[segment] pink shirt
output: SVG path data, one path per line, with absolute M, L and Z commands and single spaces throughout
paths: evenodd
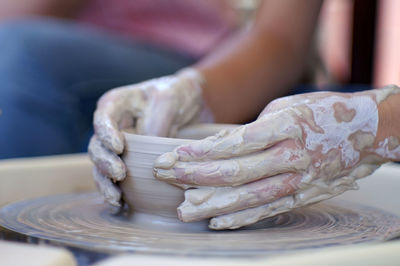
M 84 9 L 80 16 L 80 21 L 129 36 L 139 40 L 148 42 L 195 56 L 201 56 L 208 52 L 219 42 L 236 28 L 238 19 L 234 10 L 225 0 L 113 0 L 89 0 L 87 5 Z

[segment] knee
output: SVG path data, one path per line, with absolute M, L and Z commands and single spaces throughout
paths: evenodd
M 1 39 L 8 39 L 27 40 L 47 38 L 60 35 L 60 33 L 65 31 L 67 29 L 73 27 L 74 23 L 59 19 L 41 18 L 37 18 L 35 19 L 27 19 L 11 20 L 0 24 L 0 35 Z
M 57 54 L 60 47 L 57 35 L 61 35 L 60 31 L 65 27 L 62 22 L 58 22 L 54 20 L 41 20 L 26 20 L 12 21 L 0 24 L 0 79 L 2 87 L 0 91 L 1 97 L 6 97 L 19 100 L 41 93 L 46 89 L 46 85 L 59 77 L 54 74 L 54 62 L 58 61 Z
M 59 47 L 60 37 L 67 27 L 69 27 L 69 23 L 60 21 L 53 19 L 31 19 L 29 20 L 18 20 L 10 21 L 0 24 L 0 46 L 1 56 L 3 60 L 19 58 L 29 56 L 29 58 L 33 58 L 37 55 L 50 54 L 55 48 Z

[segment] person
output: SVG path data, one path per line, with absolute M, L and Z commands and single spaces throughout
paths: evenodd
M 13 0 L 1 1 L 0 16 L 0 78 L 2 88 L 0 92 L 0 159 L 82 152 L 86 152 L 89 139 L 93 133 L 92 124 L 92 117 L 97 101 L 102 94 L 114 87 L 140 82 L 153 77 L 171 74 L 195 62 L 226 37 L 235 32 L 237 16 L 234 9 L 223 0 L 134 0 L 121 0 L 116 3 L 105 0 L 73 0 L 64 3 L 56 0 L 39 0 L 35 1 Z
M 397 86 L 351 93 L 329 92 L 317 92 L 283 97 L 296 82 L 309 52 L 316 23 L 322 0 L 307 1 L 263 1 L 252 27 L 240 32 L 202 60 L 189 68 L 185 68 L 172 75 L 114 89 L 101 97 L 94 115 L 95 134 L 92 138 L 89 147 L 89 154 L 95 165 L 93 173 L 99 189 L 111 205 L 121 206 L 121 193 L 117 184 L 126 176 L 126 168 L 119 156 L 124 150 L 124 140 L 120 130 L 126 127 L 134 127 L 139 134 L 174 136 L 178 129 L 188 124 L 197 122 L 242 123 L 261 113 L 255 121 L 241 126 L 230 132 L 224 132 L 180 147 L 159 157 L 154 165 L 154 174 L 158 179 L 174 184 L 184 184 L 191 188 L 185 192 L 185 200 L 178 208 L 179 219 L 187 222 L 211 217 L 209 227 L 215 229 L 234 229 L 286 211 L 333 197 L 356 187 L 356 180 L 369 175 L 383 163 L 400 158 L 398 108 L 400 90 Z

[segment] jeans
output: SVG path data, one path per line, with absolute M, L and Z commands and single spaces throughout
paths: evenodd
M 86 151 L 88 141 L 92 133 L 92 117 L 98 98 L 106 91 L 115 87 L 138 82 L 155 77 L 170 74 L 194 62 L 194 58 L 153 47 L 132 40 L 65 21 L 45 19 L 22 20 L 0 24 L 0 159 L 8 158 L 81 152 Z

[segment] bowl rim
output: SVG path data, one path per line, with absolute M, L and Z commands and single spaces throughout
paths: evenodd
M 208 124 L 198 124 L 190 125 L 180 130 L 177 135 L 177 138 L 163 137 L 157 136 L 141 135 L 134 133 L 132 129 L 126 129 L 122 131 L 124 135 L 126 142 L 131 141 L 146 143 L 158 144 L 173 145 L 183 144 L 191 142 L 195 140 L 202 139 L 214 135 L 223 130 L 232 130 L 240 126 L 236 124 Z M 194 135 L 193 131 L 199 135 L 206 136 L 201 138 L 195 138 L 181 137 L 186 136 Z

